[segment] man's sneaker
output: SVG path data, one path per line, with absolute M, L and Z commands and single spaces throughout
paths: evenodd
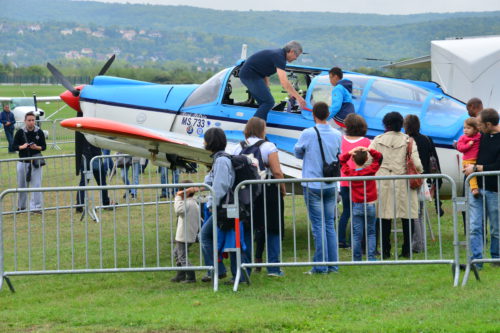
M 284 277 L 284 275 L 285 275 L 283 271 L 278 271 L 280 272 L 272 272 L 267 274 L 267 276 L 272 277 Z

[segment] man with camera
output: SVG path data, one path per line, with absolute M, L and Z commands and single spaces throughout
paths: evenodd
M 14 137 L 13 149 L 19 152 L 19 158 L 41 157 L 41 151 L 46 150 L 46 145 L 44 133 L 39 127 L 35 125 L 36 118 L 34 112 L 27 112 L 24 119 L 25 126 L 17 131 Z M 25 159 L 18 162 L 17 167 L 17 183 L 19 188 L 34 188 L 41 187 L 42 175 L 42 167 L 46 162 L 42 159 Z M 42 192 L 31 193 L 31 197 L 29 210 L 33 212 L 40 213 L 42 208 Z M 18 210 L 26 210 L 27 193 L 20 193 L 18 199 Z
M 302 178 L 308 178 L 339 177 L 338 158 L 341 146 L 341 135 L 339 131 L 331 127 L 327 121 L 329 114 L 329 106 L 323 102 L 317 102 L 313 108 L 314 127 L 303 130 L 294 148 L 296 157 L 303 160 Z M 303 182 L 302 186 L 311 225 L 312 233 L 314 238 L 315 252 L 313 262 L 333 262 L 338 261 L 337 244 L 337 236 L 334 228 L 335 220 L 335 203 L 336 182 Z M 338 272 L 338 266 L 315 266 L 305 274 L 324 274 Z

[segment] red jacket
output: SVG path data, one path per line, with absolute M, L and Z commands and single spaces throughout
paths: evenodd
M 369 152 L 373 159 L 371 164 L 364 168 L 354 169 L 349 166 L 347 162 L 352 156 L 347 153 L 342 154 L 339 159 L 342 166 L 342 171 L 346 177 L 361 176 L 374 176 L 379 169 L 381 164 L 382 154 L 376 150 L 370 148 Z M 352 202 L 358 203 L 371 202 L 377 200 L 377 194 L 376 181 L 371 180 L 369 181 L 351 181 L 351 190 Z M 366 189 L 366 201 L 365 198 L 365 187 Z

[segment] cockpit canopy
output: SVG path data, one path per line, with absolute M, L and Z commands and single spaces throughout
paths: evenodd
M 464 105 L 460 102 L 435 90 L 429 90 L 414 84 L 406 83 L 405 81 L 387 78 L 374 77 L 366 75 L 352 74 L 345 74 L 344 78 L 353 81 L 353 102 L 357 114 L 361 114 L 366 120 L 369 128 L 375 132 L 370 135 L 377 135 L 384 130 L 382 120 L 385 114 L 395 111 L 401 113 L 404 117 L 410 113 L 420 117 L 422 133 L 441 139 L 443 143 L 450 144 L 450 140 L 456 139 L 460 135 L 464 121 L 467 117 Z M 309 89 L 307 98 L 311 105 L 321 100 L 330 105 L 332 89 L 328 75 L 322 75 L 314 78 Z

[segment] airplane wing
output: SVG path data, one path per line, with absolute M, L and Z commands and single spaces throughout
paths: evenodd
M 67 119 L 61 122 L 61 126 L 73 130 L 95 135 L 130 145 L 145 148 L 151 152 L 173 154 L 177 155 L 185 160 L 210 165 L 212 164 L 211 153 L 204 149 L 202 138 L 189 136 L 170 132 L 160 132 L 138 126 L 121 123 L 116 121 L 99 118 L 85 117 Z
M 199 137 L 170 132 L 160 132 L 138 126 L 126 124 L 120 122 L 99 118 L 85 117 L 69 118 L 61 122 L 61 126 L 73 130 L 95 135 L 127 144 L 144 148 L 145 146 L 151 151 L 177 155 L 183 159 L 188 161 L 195 162 L 207 165 L 212 165 L 212 160 L 211 153 L 204 149 L 204 145 L 203 138 Z M 296 158 L 290 153 L 283 151 L 278 151 L 283 173 L 288 177 L 295 178 L 301 178 L 302 161 Z M 226 151 L 230 152 L 234 151 L 234 146 L 238 144 L 229 142 Z
M 44 102 L 59 101 L 62 99 L 58 96 L 44 96 L 38 97 L 37 95 L 37 101 L 40 102 Z M 0 102 L 10 102 L 14 99 L 25 98 L 26 97 L 22 97 L 0 97 Z M 27 97 L 26 98 L 30 98 L 32 97 Z

